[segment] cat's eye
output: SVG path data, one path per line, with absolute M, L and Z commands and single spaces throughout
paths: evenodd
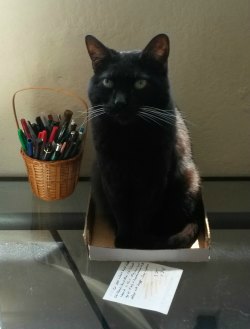
M 102 82 L 104 86 L 104 87 L 109 88 L 113 88 L 114 83 L 113 82 L 113 81 L 107 78 L 105 78 L 105 80 L 104 78 Z
M 146 87 L 147 83 L 148 82 L 144 79 L 138 79 L 140 80 L 136 80 L 134 84 L 134 87 L 137 89 L 142 89 Z

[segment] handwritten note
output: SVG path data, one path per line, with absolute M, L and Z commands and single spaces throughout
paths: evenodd
M 179 269 L 167 267 L 168 266 L 145 262 L 122 262 L 119 267 L 114 277 L 103 298 L 103 299 L 135 307 L 152 310 L 167 314 L 168 312 L 174 296 L 183 271 Z

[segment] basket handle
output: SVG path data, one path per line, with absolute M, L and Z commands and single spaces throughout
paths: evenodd
M 17 116 L 16 105 L 16 95 L 21 92 L 29 90 L 44 90 L 62 94 L 73 98 L 76 99 L 81 102 L 81 103 L 86 110 L 87 112 L 88 110 L 88 106 L 84 99 L 79 96 L 73 92 L 66 89 L 45 87 L 28 87 L 19 90 L 15 92 L 12 98 L 12 104 L 14 116 L 17 128 L 18 129 L 19 129 L 19 125 Z

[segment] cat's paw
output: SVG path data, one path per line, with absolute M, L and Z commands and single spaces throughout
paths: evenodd
M 180 232 L 176 234 L 169 237 L 168 240 L 168 247 L 171 249 L 190 248 L 193 244 L 197 238 L 198 233 L 198 229 L 197 224 L 191 223 L 190 223 Z
M 193 242 L 188 238 L 181 236 L 178 234 L 177 234 L 170 237 L 169 238 L 167 242 L 168 246 L 168 249 L 173 249 L 190 248 L 192 246 Z

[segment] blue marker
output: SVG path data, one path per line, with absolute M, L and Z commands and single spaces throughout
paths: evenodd
M 28 156 L 33 157 L 33 146 L 32 139 L 27 139 L 27 152 Z

